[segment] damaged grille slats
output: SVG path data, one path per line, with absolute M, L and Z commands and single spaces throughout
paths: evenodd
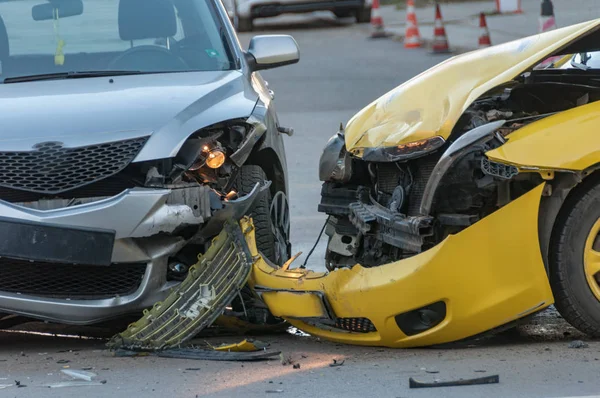
M 211 324 L 233 299 L 249 277 L 253 260 L 239 226 L 230 220 L 206 253 L 200 257 L 197 263 L 191 267 L 187 277 L 163 302 L 155 304 L 151 310 L 145 311 L 142 319 L 132 325 L 124 332 L 114 337 L 108 345 L 112 348 L 126 347 L 132 349 L 159 349 L 177 346 L 194 336 L 198 331 Z
M 231 245 L 227 251 L 222 251 L 211 263 L 199 278 L 205 278 L 206 276 L 213 277 L 204 283 L 216 292 L 222 292 L 214 297 L 218 301 L 222 299 L 226 292 L 224 286 L 229 282 L 225 274 L 228 272 L 227 265 L 232 261 L 232 257 L 236 256 L 235 250 L 235 246 Z M 192 322 L 190 318 L 184 317 L 170 319 L 168 328 L 157 330 L 157 332 L 146 337 L 158 340 L 170 340 L 176 338 L 185 332 L 191 326 Z M 181 293 L 181 297 L 194 296 L 196 287 L 192 285 L 186 291 Z M 179 310 L 189 309 L 189 305 L 185 305 Z M 221 266 L 216 269 L 212 268 L 215 264 Z M 191 298 L 186 304 L 190 303 Z
M 76 148 L 64 148 L 60 142 L 49 142 L 38 144 L 33 151 L 25 152 L 0 152 L 0 185 L 7 188 L 41 194 L 57 194 L 75 189 L 115 175 L 125 168 L 135 158 L 146 142 L 148 137 L 137 138 Z
M 97 299 L 128 295 L 134 293 L 139 288 L 146 270 L 146 264 L 114 264 L 110 266 L 75 265 L 34 262 L 2 258 L 0 262 L 0 291 L 5 292 L 43 297 L 73 299 Z
M 164 313 L 161 317 L 157 318 L 152 328 L 148 329 L 148 333 L 142 332 L 138 334 L 138 339 L 168 340 L 174 335 L 178 334 L 191 323 L 190 318 L 184 317 L 173 317 L 168 313 Z M 224 253 L 231 254 L 233 250 L 231 247 L 226 251 L 221 251 L 203 272 L 199 276 L 200 280 L 208 275 L 213 277 L 205 282 L 207 286 L 212 286 L 214 279 L 222 277 L 222 271 L 214 269 L 214 264 L 224 264 Z M 188 288 L 180 292 L 181 301 L 185 303 L 178 311 L 184 310 L 189 302 L 199 290 L 196 285 L 190 285 Z M 164 328 L 158 328 L 161 322 L 169 327 Z M 215 291 L 222 286 L 215 286 Z

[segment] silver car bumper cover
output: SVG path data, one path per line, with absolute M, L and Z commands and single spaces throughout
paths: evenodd
M 116 231 L 116 238 L 112 258 L 113 263 L 129 263 L 133 262 L 146 263 L 147 267 L 142 281 L 137 291 L 127 296 L 90 300 L 57 299 L 2 292 L 0 290 L 0 312 L 16 313 L 42 319 L 73 324 L 90 324 L 149 307 L 166 297 L 170 288 L 177 283 L 166 281 L 166 272 L 168 257 L 181 249 L 187 242 L 179 236 L 157 235 L 161 232 L 167 233 L 172 232 L 182 225 L 198 225 L 204 223 L 206 213 L 210 214 L 209 187 L 193 187 L 195 188 L 161 189 L 133 188 L 113 197 L 81 205 L 51 210 L 38 210 L 0 201 L 0 216 L 65 226 L 111 229 Z
M 156 302 L 164 299 L 168 294 L 171 287 L 175 286 L 175 282 L 166 282 L 166 264 L 168 258 L 164 257 L 148 263 L 141 285 L 133 295 L 95 300 L 72 300 L 45 298 L 0 292 L 0 311 L 9 312 L 46 320 L 72 324 L 91 324 L 150 307 Z
M 8 312 L 56 322 L 72 324 L 91 324 L 148 308 L 167 297 L 170 289 L 179 283 L 166 281 L 166 273 L 169 257 L 185 246 L 187 241 L 178 236 L 156 235 L 160 232 L 171 232 L 183 224 L 201 224 L 207 219 L 200 214 L 210 213 L 209 187 L 195 187 L 191 192 L 186 189 L 154 189 L 134 188 L 114 197 L 82 205 L 53 210 L 40 211 L 0 201 L 0 215 L 44 223 L 93 228 L 117 229 L 117 234 L 112 257 L 113 263 L 145 262 L 147 266 L 143 279 L 137 291 L 130 295 L 93 300 L 56 299 L 0 292 L 0 312 Z M 203 228 L 202 232 L 218 233 L 227 219 L 237 219 L 246 214 L 256 198 L 271 187 L 267 180 L 264 184 L 257 184 L 249 194 L 236 200 L 225 202 L 223 209 L 214 213 Z
M 196 225 L 205 222 L 201 214 L 196 215 L 191 207 L 183 203 L 166 203 L 171 195 L 180 190 L 137 188 L 127 190 L 116 196 L 90 203 L 69 207 L 51 210 L 38 210 L 0 201 L 0 216 L 42 223 L 49 223 L 69 227 L 82 227 L 115 230 L 116 234 L 115 239 L 147 237 L 163 232 L 168 233 L 172 232 L 181 225 Z M 194 190 L 200 189 L 206 196 L 205 203 L 209 203 L 209 189 L 201 187 Z

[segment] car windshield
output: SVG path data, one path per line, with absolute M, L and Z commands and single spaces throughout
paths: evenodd
M 48 0 L 14 0 L 0 2 L 0 78 L 3 82 L 30 81 L 37 78 L 86 77 L 97 75 L 229 70 L 235 68 L 230 45 L 214 4 L 209 0 Z

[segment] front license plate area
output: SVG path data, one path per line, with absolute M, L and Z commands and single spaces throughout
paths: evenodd
M 0 217 L 0 256 L 25 260 L 73 264 L 102 265 L 106 266 L 110 265 L 115 237 L 115 231 L 74 227 L 66 227 L 58 225 L 37 223 L 15 219 Z

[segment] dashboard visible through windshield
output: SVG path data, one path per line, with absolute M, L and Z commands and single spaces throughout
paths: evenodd
M 17 0 L 8 2 L 0 2 L 0 80 L 7 82 L 12 82 L 36 80 L 34 76 L 47 77 L 73 76 L 84 77 L 97 75 L 199 71 L 218 71 L 235 69 L 235 64 L 227 37 L 214 5 L 208 0 L 48 0 Z

